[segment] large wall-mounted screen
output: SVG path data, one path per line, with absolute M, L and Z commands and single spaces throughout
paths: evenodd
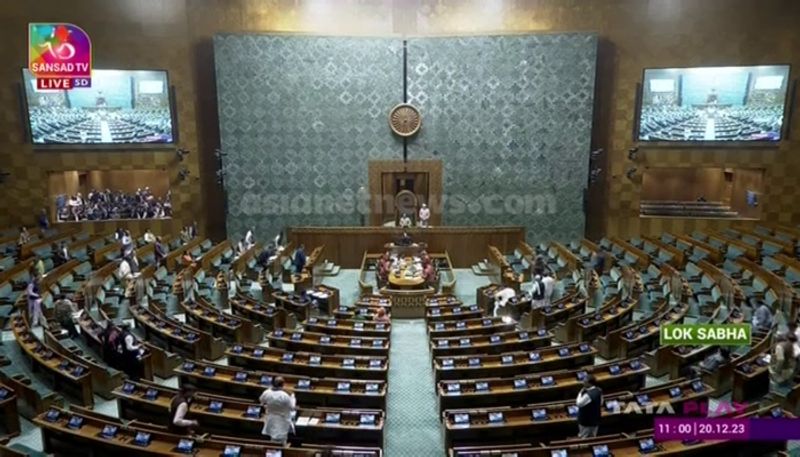
M 762 66 L 675 68 L 665 69 L 645 69 L 644 74 L 641 108 L 639 117 L 638 140 L 656 142 L 776 142 L 782 140 L 790 69 L 788 65 L 768 65 Z
M 66 90 L 38 90 L 35 79 L 28 69 L 23 69 L 23 76 L 30 136 L 34 145 L 146 145 L 175 143 L 175 131 L 171 106 L 168 77 L 166 71 L 120 70 L 92 70 L 91 87 Z

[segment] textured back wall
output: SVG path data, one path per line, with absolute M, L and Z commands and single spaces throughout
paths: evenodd
M 582 199 L 587 180 L 591 133 L 597 40 L 593 34 L 540 34 L 526 35 L 409 39 L 408 44 L 408 101 L 420 109 L 424 120 L 422 131 L 409 143 L 409 159 L 436 158 L 444 160 L 444 195 L 469 205 L 445 205 L 444 222 L 448 225 L 521 225 L 527 227 L 527 241 L 568 240 L 583 237 L 585 222 Z
M 338 206 L 348 201 L 353 203 L 358 187 L 367 185 L 367 160 L 402 158 L 402 143 L 389 134 L 386 117 L 388 109 L 402 100 L 402 42 L 394 39 L 245 35 L 221 35 L 214 38 L 220 125 L 228 206 L 227 224 L 229 236 L 240 236 L 253 225 L 262 236 L 270 236 L 291 225 L 359 225 L 359 216 L 354 206 Z
M 420 108 L 424 119 L 422 133 L 409 141 L 409 159 L 442 159 L 444 166 L 444 196 L 432 196 L 442 203 L 446 225 L 518 224 L 528 227 L 528 240 L 573 239 L 583 235 L 582 190 L 586 182 L 591 125 L 597 37 L 590 34 L 535 35 L 410 39 L 407 44 L 408 101 Z M 390 39 L 252 35 L 221 35 L 214 39 L 222 148 L 225 154 L 229 233 L 237 236 L 253 225 L 259 233 L 275 233 L 287 225 L 357 225 L 360 221 L 352 206 L 336 207 L 341 202 L 351 201 L 358 187 L 366 184 L 368 159 L 403 159 L 402 142 L 392 135 L 387 125 L 387 111 L 403 99 L 403 40 Z M 337 196 L 336 201 L 323 201 L 331 195 Z

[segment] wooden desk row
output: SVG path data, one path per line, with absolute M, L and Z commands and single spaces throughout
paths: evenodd
M 317 407 L 338 406 L 346 406 L 362 408 L 385 409 L 386 403 L 386 381 L 326 378 L 253 370 L 192 360 L 188 360 L 174 370 L 181 384 L 195 385 L 199 390 L 226 395 L 234 395 L 247 398 L 257 398 L 264 390 L 270 386 L 274 377 L 279 376 L 284 377 L 286 388 L 294 392 L 300 404 Z
M 322 445 L 333 445 L 381 447 L 383 442 L 384 413 L 379 410 L 360 410 L 336 408 L 315 409 L 299 404 L 295 415 L 295 435 L 300 442 Z M 247 399 L 198 393 L 189 409 L 188 418 L 199 421 L 198 432 L 244 437 L 254 439 L 263 439 L 261 432 L 264 426 L 264 417 L 268 412 L 258 402 L 258 397 Z M 120 418 L 141 421 L 166 426 L 170 419 L 170 402 L 178 390 L 156 384 L 127 382 L 113 392 L 117 398 Z
M 228 348 L 225 352 L 231 365 L 261 370 L 303 375 L 339 378 L 347 378 L 371 380 L 386 380 L 388 369 L 388 357 L 377 357 L 326 355 L 315 353 L 285 351 L 275 348 L 247 345 L 235 345 Z
M 71 359 L 59 354 L 45 345 L 31 332 L 27 322 L 22 315 L 16 314 L 11 320 L 11 325 L 16 341 L 31 362 L 31 367 L 34 372 L 39 372 L 42 376 L 54 390 L 69 396 L 81 405 L 90 406 L 94 404 L 91 376 L 87 366 L 76 363 Z
M 428 323 L 433 322 L 460 319 L 473 319 L 483 317 L 484 311 L 477 305 L 469 305 L 471 306 L 443 307 L 431 307 L 426 309 L 426 320 Z
M 12 386 L 0 383 L 0 441 L 19 435 L 21 431 L 18 407 L 17 404 L 18 397 Z
M 293 457 L 312 457 L 320 454 L 320 448 L 309 445 L 298 448 L 283 448 L 265 443 L 263 439 L 257 440 L 213 435 L 202 439 L 164 433 L 164 427 L 134 422 L 123 424 L 120 420 L 87 411 L 67 411 L 63 409 L 54 408 L 34 419 L 34 423 L 41 427 L 45 452 L 61 455 L 80 455 L 94 457 L 104 457 L 109 455 L 130 457 L 145 456 L 159 457 L 190 454 L 200 457 L 218 457 L 222 455 L 232 455 L 242 457 L 270 456 Z M 336 455 L 349 456 L 379 457 L 383 454 L 379 448 L 334 448 Z
M 591 457 L 599 455 L 605 455 L 617 457 L 631 457 L 644 455 L 642 448 L 648 449 L 647 454 L 663 456 L 706 456 L 713 455 L 772 456 L 777 452 L 786 450 L 787 441 L 760 442 L 756 441 L 725 441 L 719 440 L 697 441 L 675 441 L 655 442 L 652 428 L 631 434 L 607 435 L 584 439 L 575 438 L 544 443 L 520 445 L 471 446 L 455 447 L 448 450 L 448 457 L 504 456 L 527 457 L 551 457 L 558 456 L 581 457 Z M 769 405 L 763 408 L 737 416 L 737 418 L 756 417 L 772 417 L 773 411 L 785 418 L 795 418 L 792 414 L 781 410 L 777 405 Z
M 349 319 L 340 319 L 311 317 L 303 323 L 303 328 L 308 331 L 331 335 L 372 337 L 389 338 L 391 330 L 391 323 L 366 322 Z
M 707 256 L 708 261 L 714 264 L 721 264 L 724 260 L 724 253 L 716 247 L 704 241 L 696 239 L 686 235 L 674 235 L 677 240 L 686 244 L 692 246 L 692 252 L 699 251 Z
M 434 358 L 433 363 L 436 381 L 498 377 L 510 377 L 532 373 L 549 371 L 593 364 L 597 350 L 587 343 L 572 343 L 558 346 L 546 346 L 534 351 L 523 351 L 502 353 L 498 355 L 470 355 L 453 357 L 447 356 Z
M 307 331 L 295 331 L 291 332 L 280 329 L 267 335 L 268 346 L 296 352 L 301 351 L 325 354 L 333 354 L 367 356 L 388 356 L 389 350 L 389 340 L 384 337 L 345 336 L 341 335 L 332 336 L 326 333 L 319 333 Z
M 610 331 L 607 335 L 599 337 L 596 342 L 600 354 L 604 359 L 625 358 L 639 355 L 656 347 L 659 343 L 659 333 L 661 325 L 681 323 L 686 315 L 689 307 L 687 303 L 680 304 L 673 307 L 667 306 L 666 300 L 655 305 L 655 311 L 647 318 Z
M 471 354 L 496 354 L 514 351 L 524 351 L 549 346 L 554 335 L 543 328 L 536 331 L 513 331 L 489 335 L 465 336 L 442 338 L 432 338 L 429 343 L 433 357 L 466 355 Z
M 492 444 L 522 444 L 538 441 L 548 442 L 575 436 L 577 428 L 577 406 L 574 399 L 563 401 L 540 403 L 517 407 L 500 407 L 476 410 L 448 410 L 443 413 L 446 446 L 486 446 Z M 688 380 L 684 378 L 642 390 L 612 393 L 603 396 L 604 405 L 602 409 L 601 428 L 603 434 L 626 432 L 634 432 L 651 425 L 655 416 L 670 415 L 672 411 L 676 416 L 692 416 L 682 410 L 686 402 L 707 403 L 713 389 L 698 379 Z M 698 404 L 697 415 L 701 409 Z
M 748 228 L 739 226 L 732 229 L 734 232 L 738 232 L 740 239 L 744 239 L 746 236 L 756 240 L 756 246 L 763 249 L 764 245 L 769 245 L 773 251 L 778 251 L 784 254 L 793 256 L 795 253 L 795 247 L 793 241 L 776 237 L 771 234 L 767 234 Z
M 279 328 L 283 328 L 286 324 L 286 311 L 282 309 L 278 309 L 275 305 L 267 304 L 263 304 L 252 298 L 239 293 L 235 299 L 229 301 L 232 314 L 246 318 L 261 325 L 264 331 L 271 331 Z
M 505 322 L 502 317 L 484 317 L 479 318 L 449 321 L 439 321 L 428 324 L 428 334 L 430 338 L 443 338 L 465 336 L 492 335 L 493 334 L 513 331 L 516 327 L 516 322 Z
M 212 275 L 216 271 L 218 266 L 226 259 L 230 259 L 233 255 L 233 250 L 229 240 L 224 240 L 214 246 L 202 255 L 202 256 L 199 260 L 199 267 Z
M 353 306 L 358 307 L 376 308 L 380 307 L 387 308 L 387 313 L 391 307 L 392 303 L 391 298 L 383 295 L 372 295 L 363 295 L 359 297 Z
M 180 306 L 184 310 L 187 321 L 199 329 L 230 342 L 247 343 L 256 343 L 262 341 L 264 337 L 264 332 L 260 325 L 246 318 L 224 313 L 202 297 L 198 297 L 196 303 L 180 302 Z
M 220 340 L 207 333 L 189 326 L 170 319 L 155 311 L 158 307 L 152 303 L 149 308 L 131 304 L 129 308 L 132 316 L 144 333 L 147 340 L 155 343 L 162 344 L 165 349 L 191 358 L 200 359 L 205 358 L 215 360 L 222 356 L 224 349 L 224 343 Z
M 628 321 L 632 316 L 631 314 L 635 303 L 629 302 L 624 303 L 619 296 L 614 296 L 606 300 L 600 308 L 592 311 L 570 316 L 566 321 L 556 325 L 555 330 L 556 337 L 563 342 L 575 341 L 587 335 L 597 335 L 602 329 L 595 329 L 594 324 L 599 327 L 603 327 L 605 322 L 613 319 L 616 315 L 627 316 Z
M 84 309 L 77 320 L 81 330 L 81 337 L 87 345 L 105 360 L 109 359 L 109 355 L 105 353 L 105 348 L 101 336 L 104 330 L 96 320 Z M 139 361 L 142 365 L 142 378 L 152 381 L 154 373 L 154 356 L 148 345 L 145 345 L 145 352 Z M 159 376 L 164 377 L 172 376 L 171 367 L 169 372 L 164 372 L 164 370 L 160 370 Z M 164 358 L 164 352 L 159 347 L 158 350 Z
M 753 334 L 751 347 L 744 353 L 719 367 L 713 372 L 703 372 L 704 381 L 712 385 L 717 391 L 721 395 L 732 390 L 732 400 L 739 402 L 747 402 L 762 398 L 769 392 L 770 384 L 769 363 L 767 358 L 772 352 L 774 348 L 774 330 L 759 339 Z
M 111 392 L 114 388 L 122 383 L 124 375 L 121 371 L 110 367 L 105 363 L 94 358 L 91 354 L 87 354 L 75 347 L 74 350 L 65 345 L 50 331 L 47 329 L 44 333 L 45 337 L 45 343 L 48 348 L 73 361 L 83 366 L 87 367 L 91 378 L 92 392 L 106 399 L 111 399 Z
M 570 295 L 554 302 L 549 306 L 542 307 L 531 310 L 531 314 L 530 323 L 533 328 L 546 328 L 551 329 L 559 324 L 568 322 L 573 317 L 585 313 L 587 300 L 576 295 Z
M 513 377 L 476 379 L 467 381 L 453 380 L 440 381 L 437 386 L 440 410 L 469 408 L 523 404 L 572 398 L 582 389 L 582 378 L 588 374 L 594 375 L 597 384 L 607 392 L 618 390 L 638 390 L 644 386 L 645 378 L 649 371 L 649 367 L 637 359 L 631 359 L 584 367 L 573 370 L 564 370 Z
M 428 298 L 426 306 L 438 307 L 451 306 L 459 306 L 463 305 L 463 302 L 453 295 L 449 294 L 438 294 Z
M 37 249 L 45 247 L 50 247 L 55 244 L 57 245 L 64 241 L 71 241 L 78 238 L 88 237 L 88 233 L 81 232 L 78 228 L 67 228 L 60 232 L 46 238 L 35 240 L 20 246 L 19 254 L 19 258 L 23 260 L 35 255 Z
M 746 243 L 739 239 L 729 237 L 719 232 L 700 232 L 698 233 L 706 238 L 701 240 L 713 245 L 724 246 L 727 253 L 731 246 L 735 247 L 739 250 L 744 253 L 746 257 L 752 260 L 757 260 L 760 258 L 760 254 L 755 246 Z
M 355 320 L 357 319 L 369 322 L 374 320 L 377 316 L 378 309 L 386 309 L 386 317 L 391 317 L 390 307 L 381 307 L 371 308 L 358 306 L 353 308 L 345 308 L 341 307 L 333 313 L 333 317 L 340 320 Z

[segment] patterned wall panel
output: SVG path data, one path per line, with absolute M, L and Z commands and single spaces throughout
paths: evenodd
M 583 190 L 587 181 L 595 74 L 597 39 L 593 34 L 541 34 L 531 35 L 409 39 L 408 44 L 408 101 L 420 108 L 424 120 L 421 132 L 409 144 L 409 159 L 440 158 L 444 161 L 445 225 L 480 225 L 509 224 L 527 226 L 529 241 L 575 239 L 584 233 Z
M 241 235 L 251 225 L 260 233 L 276 233 L 284 227 L 292 225 L 359 225 L 359 215 L 348 202 L 354 202 L 357 189 L 367 185 L 367 161 L 372 159 L 402 158 L 402 143 L 391 135 L 386 118 L 388 109 L 402 100 L 402 41 L 394 39 L 251 35 L 219 35 L 214 39 L 222 146 L 225 155 L 226 187 L 228 202 L 228 231 L 231 236 Z

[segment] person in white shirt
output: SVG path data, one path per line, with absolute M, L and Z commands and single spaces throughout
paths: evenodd
M 170 404 L 170 412 L 171 420 L 168 426 L 168 430 L 174 434 L 187 435 L 193 431 L 199 424 L 197 420 L 190 420 L 186 419 L 193 401 L 196 390 L 193 386 L 187 385 L 183 385 Z
M 247 231 L 245 236 L 244 239 L 245 248 L 248 249 L 254 245 L 255 244 L 254 237 L 254 228 L 252 228 Z
M 516 293 L 513 288 L 506 287 L 497 292 L 494 297 L 494 307 L 493 316 L 497 318 L 500 309 L 505 307 L 510 299 L 516 296 Z
M 403 228 L 407 228 L 412 226 L 412 221 L 408 214 L 405 213 L 400 217 L 399 222 L 399 227 Z
M 419 220 L 418 225 L 421 227 L 428 227 L 429 225 L 430 214 L 430 210 L 427 205 L 423 203 L 419 211 Z
M 147 229 L 143 236 L 145 242 L 149 244 L 154 243 L 156 240 L 156 236 L 152 233 L 150 229 Z
M 532 309 L 542 308 L 550 305 L 556 281 L 547 270 L 539 266 L 533 268 L 534 269 L 530 293 L 532 300 Z
M 266 411 L 262 435 L 268 436 L 271 441 L 280 443 L 284 445 L 287 443 L 289 434 L 294 432 L 294 425 L 292 421 L 292 415 L 296 408 L 296 400 L 294 394 L 284 390 L 284 379 L 279 376 L 274 378 L 273 383 L 271 388 L 264 391 L 259 399 L 260 403 L 265 407 Z

